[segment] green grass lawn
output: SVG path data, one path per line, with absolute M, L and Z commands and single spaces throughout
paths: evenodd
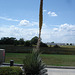
M 75 66 L 75 55 L 59 55 L 45 54 L 41 54 L 41 57 L 45 64 L 46 63 L 48 65 L 52 65 L 55 66 L 53 65 L 58 66 Z M 8 63 L 11 61 L 9 60 L 14 60 L 14 63 L 21 64 L 23 64 L 23 60 L 27 54 L 23 53 L 6 53 L 6 58 L 5 62 Z M 28 55 L 29 55 L 29 54 L 28 53 Z

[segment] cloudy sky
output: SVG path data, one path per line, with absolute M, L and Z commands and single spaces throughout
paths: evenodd
M 17 39 L 22 38 L 24 38 L 26 40 L 30 40 L 32 37 L 37 36 L 38 36 L 39 16 L 39 10 L 40 0 L 0 0 L 0 38 L 5 37 L 16 37 Z M 42 33 L 41 37 L 43 42 L 51 42 L 53 41 L 57 43 L 75 43 L 75 0 L 44 0 L 43 13 L 43 22 Z

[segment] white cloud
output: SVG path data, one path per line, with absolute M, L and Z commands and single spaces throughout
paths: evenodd
M 49 16 L 51 13 L 51 11 L 49 11 L 48 14 Z
M 52 30 L 57 31 L 58 31 L 58 28 L 55 28 Z
M 59 28 L 58 27 L 58 31 L 71 31 L 75 30 L 75 25 L 73 25 L 65 23 L 66 24 L 61 24 Z
M 38 26 L 39 24 L 39 22 L 31 22 L 27 20 L 21 20 L 19 24 L 17 25 L 22 26 Z
M 40 22 L 32 22 L 31 24 L 32 26 L 37 25 L 38 27 L 39 23 Z
M 54 11 L 53 13 L 52 11 L 51 16 L 57 16 L 57 15 Z
M 75 36 L 75 25 L 73 25 L 65 23 L 66 24 L 61 24 L 58 28 L 54 28 L 52 34 L 54 38 L 55 36 L 56 40 L 56 41 L 61 42 L 59 41 L 64 42 L 75 42 L 75 38 L 74 40 Z
M 48 15 L 53 16 L 59 16 L 54 12 L 49 11 L 48 14 Z
M 57 27 L 56 27 L 52 29 L 48 28 L 50 27 L 45 28 L 47 27 L 43 28 L 42 29 L 42 33 L 41 37 L 43 42 L 52 42 L 52 41 L 60 43 L 63 42 L 63 43 L 66 42 L 67 44 L 67 42 L 71 43 L 75 43 L 75 25 L 73 25 L 65 23 L 66 24 L 62 24 Z M 37 36 L 38 36 L 38 28 L 37 27 L 33 28 L 35 27 L 29 28 L 23 28 L 25 27 L 21 28 L 20 26 L 15 26 L 13 25 L 9 27 L 0 27 L 0 38 L 3 37 L 16 37 L 17 39 L 22 38 L 24 38 L 26 40 L 30 40 L 32 37 Z
M 19 24 L 21 26 L 26 26 L 30 25 L 30 22 L 27 20 L 21 20 Z
M 0 19 L 11 21 L 20 21 L 15 19 L 5 17 L 0 17 Z
M 17 39 L 22 38 L 24 38 L 26 40 L 30 40 L 32 37 L 37 36 L 38 32 L 38 29 L 36 28 L 29 28 L 29 29 L 17 27 L 13 25 L 9 27 L 7 28 L 8 27 L 3 28 L 5 27 L 0 27 L 0 36 L 1 34 L 0 38 L 3 37 L 16 37 Z
M 64 23 L 66 24 L 62 24 L 55 28 L 51 29 L 50 30 L 48 26 L 47 30 L 46 28 L 42 30 L 42 36 L 41 34 L 42 40 L 42 41 L 47 42 L 52 42 L 53 41 L 59 43 L 75 43 L 75 25 Z
M 43 12 L 46 12 L 48 10 L 43 10 Z

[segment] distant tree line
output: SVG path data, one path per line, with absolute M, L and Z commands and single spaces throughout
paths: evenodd
M 18 45 L 29 46 L 33 46 L 37 45 L 38 37 L 36 36 L 34 37 L 30 40 L 23 41 L 25 40 L 22 38 L 21 37 L 18 41 L 16 38 L 12 37 L 2 37 L 0 40 L 0 45 L 16 45 L 14 46 Z M 47 44 L 46 44 L 41 41 L 40 46 L 43 47 L 48 47 Z

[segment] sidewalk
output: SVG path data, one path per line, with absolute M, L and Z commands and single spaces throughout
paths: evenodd
M 48 72 L 46 73 L 49 75 L 75 75 L 75 69 L 64 69 L 52 68 L 46 68 Z
M 75 69 L 75 66 L 51 66 L 47 65 L 47 68 L 53 68 L 64 69 Z

